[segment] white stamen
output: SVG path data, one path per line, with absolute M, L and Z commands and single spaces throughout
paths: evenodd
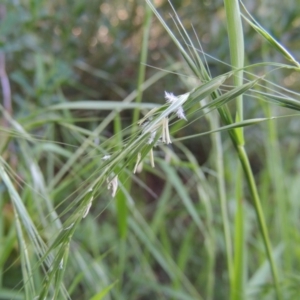
M 166 143 L 167 144 L 173 143 L 171 141 L 171 140 L 169 132 L 169 119 L 167 117 L 162 120 L 162 142 Z
M 135 174 L 137 171 L 139 167 L 141 159 L 141 153 L 138 153 L 137 158 L 137 159 L 134 169 L 133 173 Z
M 177 98 L 173 93 L 166 92 L 165 90 L 165 98 L 167 102 L 168 103 L 172 103 L 177 101 L 178 100 L 178 96 Z
M 154 159 L 153 150 L 151 147 L 150 154 L 150 162 L 152 167 L 154 168 L 155 166 Z
M 141 161 L 138 166 L 136 171 L 137 173 L 141 173 L 143 169 L 143 161 Z
M 165 98 L 168 104 L 169 103 L 171 104 L 179 100 L 179 98 L 172 93 L 169 93 L 165 91 Z M 183 119 L 187 121 L 186 117 L 185 116 L 184 111 L 182 106 L 180 106 L 177 110 L 176 112 L 177 116 L 179 119 Z
M 183 119 L 187 121 L 187 118 L 185 116 L 184 111 L 182 107 L 183 106 L 180 106 L 177 111 L 176 113 L 178 118 L 181 119 Z
M 108 190 L 112 189 L 112 192 L 111 193 L 112 197 L 115 197 L 117 191 L 118 185 L 118 175 L 116 175 L 108 184 Z

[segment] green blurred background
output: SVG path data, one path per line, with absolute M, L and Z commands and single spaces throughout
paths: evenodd
M 64 148 L 72 153 L 82 141 L 75 135 L 70 137 L 68 131 L 56 121 L 57 114 L 34 114 L 51 105 L 79 100 L 110 100 L 120 101 L 137 88 L 138 74 L 146 5 L 143 1 L 89 1 L 2 0 L 0 7 L 0 53 L 5 55 L 6 71 L 11 85 L 12 115 L 32 133 L 51 140 L 68 144 Z M 178 198 L 178 193 L 172 184 L 167 183 L 168 171 L 151 170 L 147 169 L 138 177 L 152 191 L 146 192 L 142 183 L 136 183 L 131 191 L 139 211 L 153 232 L 147 235 L 132 221 L 126 244 L 120 243 L 114 209 L 106 206 L 113 206 L 104 195 L 94 206 L 89 215 L 76 231 L 70 253 L 70 268 L 64 277 L 72 299 L 89 299 L 98 292 L 118 280 L 110 298 L 115 299 L 193 299 L 192 292 L 194 288 L 201 293 L 205 290 L 207 261 L 205 239 L 197 230 Z M 171 1 L 174 7 L 194 43 L 198 46 L 198 38 L 205 53 L 209 70 L 213 77 L 230 70 L 230 60 L 224 7 L 222 1 Z M 178 62 L 181 66 L 174 69 L 174 73 L 162 78 L 145 91 L 142 102 L 164 103 L 164 90 L 179 94 L 187 92 L 187 83 L 193 84 L 193 79 L 178 51 L 158 21 L 153 16 L 150 32 L 146 73 L 146 79 L 152 77 L 160 70 L 168 70 Z M 245 1 L 245 5 L 262 26 L 291 51 L 300 60 L 300 1 Z M 2 234 L 2 248 L 4 260 L 1 265 L 0 299 L 23 299 L 17 238 L 9 229 L 13 222 L 13 213 L 6 194 L 4 186 L 1 182 Z M 297 198 L 298 172 L 300 167 L 298 139 L 299 120 L 293 119 L 278 121 L 278 138 L 282 152 L 289 154 L 282 160 L 290 178 L 291 202 Z M 249 157 L 263 196 L 272 200 L 273 189 L 268 183 L 264 150 L 262 126 L 248 128 L 246 133 Z M 210 196 L 216 248 L 214 299 L 225 299 L 228 291 L 221 220 L 215 193 L 211 192 Z M 263 41 L 248 25 L 244 23 L 246 58 L 247 63 L 266 61 L 282 62 L 283 58 Z M 200 186 L 214 179 L 210 164 L 213 159 L 209 136 L 197 140 L 191 139 L 184 143 L 208 176 Z M 105 110 L 73 110 L 61 115 L 66 118 L 73 118 L 72 124 L 92 131 L 107 114 Z M 72 185 L 62 177 L 59 185 L 49 192 L 54 206 L 67 197 L 77 183 L 88 178 L 87 174 L 79 174 Z M 180 177 L 205 224 L 209 224 L 207 212 L 197 201 L 197 193 L 190 170 L 183 170 Z M 62 162 L 56 163 L 49 172 L 49 156 L 36 146 L 33 152 L 44 175 L 45 184 L 50 185 Z M 234 186 L 236 162 L 232 162 L 229 143 L 225 134 L 226 177 L 229 193 L 229 212 L 234 203 L 230 202 L 234 196 Z M 271 79 L 282 86 L 299 92 L 300 73 L 280 71 Z M 175 133 L 176 137 L 190 135 L 196 132 L 208 130 L 208 124 L 204 118 Z M 167 1 L 157 0 L 155 4 L 161 14 L 176 33 L 176 28 L 170 14 L 174 15 Z M 6 159 L 12 163 L 16 159 L 15 171 L 27 182 L 26 165 L 10 153 L 6 153 Z M 245 118 L 261 116 L 260 103 L 245 101 Z M 172 265 L 165 255 L 173 259 L 188 281 L 180 276 L 174 279 L 166 269 L 172 273 L 172 267 L 163 267 L 164 263 Z M 259 253 L 251 256 L 256 264 L 263 262 L 260 243 L 249 238 L 249 245 Z M 33 218 L 39 223 L 28 191 L 24 188 L 24 200 Z M 127 110 L 120 114 L 123 128 L 131 125 L 132 113 Z M 101 133 L 107 139 L 115 134 L 113 121 Z M 249 204 L 249 231 L 255 232 L 255 225 L 251 224 L 254 212 Z M 273 212 L 268 211 L 269 224 L 277 224 Z M 295 203 L 293 219 L 297 220 L 300 206 Z M 120 256 L 123 247 L 127 249 L 125 263 Z M 21 149 L 17 148 L 13 151 L 18 158 Z M 183 161 L 178 164 L 178 168 L 186 168 Z M 156 238 L 162 247 L 156 249 Z M 294 252 L 300 254 L 300 249 L 298 245 Z M 300 240 L 299 235 L 295 234 L 295 240 Z M 44 229 L 45 240 L 49 237 Z M 281 113 L 275 108 L 273 114 Z M 174 150 L 180 158 L 182 153 Z M 254 273 L 250 265 L 249 274 Z M 49 118 L 48 123 L 40 121 Z

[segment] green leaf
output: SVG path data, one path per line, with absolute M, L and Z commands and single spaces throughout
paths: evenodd
M 91 298 L 89 299 L 92 300 L 100 300 L 104 299 L 104 298 L 116 284 L 119 281 L 115 281 L 115 282 L 106 287 L 101 291 L 95 295 Z
M 51 106 L 48 107 L 49 110 L 62 110 L 67 109 L 88 110 L 116 110 L 118 111 L 126 109 L 133 109 L 137 108 L 144 109 L 152 109 L 157 107 L 160 105 L 153 103 L 130 103 L 118 101 L 97 101 L 83 100 L 85 101 L 67 102 L 66 102 Z
M 298 68 L 300 68 L 300 64 L 298 62 L 286 48 L 284 47 L 273 37 L 261 26 L 255 21 L 254 22 L 250 20 L 250 19 L 243 15 L 242 15 L 245 20 L 250 24 L 253 29 L 257 32 L 266 40 L 280 53 L 288 60 L 295 64 Z M 248 14 L 250 13 L 247 10 Z M 246 10 L 245 5 L 244 8 Z

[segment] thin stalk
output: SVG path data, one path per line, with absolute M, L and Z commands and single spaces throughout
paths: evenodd
M 278 140 L 278 134 L 276 122 L 270 119 L 267 123 L 267 136 L 265 140 L 265 146 L 269 176 L 272 188 L 274 191 L 274 199 L 277 204 L 276 217 L 276 232 L 280 233 L 279 239 L 284 241 L 285 245 L 285 249 L 291 249 L 291 243 L 289 237 L 289 229 L 292 225 L 290 222 L 288 205 L 286 185 L 284 179 L 284 170 L 281 152 Z M 284 251 L 284 265 L 285 271 L 290 272 L 292 269 L 292 255 L 290 255 L 290 250 Z M 262 105 L 267 118 L 271 118 L 274 114 L 274 110 L 269 103 L 262 101 Z M 269 55 L 266 47 L 263 43 L 262 50 L 262 56 L 265 61 L 269 61 Z M 267 67 L 265 71 L 268 71 Z
M 127 253 L 127 249 L 126 245 L 127 243 L 125 238 L 121 238 L 118 243 L 118 254 L 119 258 L 118 265 L 118 273 L 117 271 L 118 277 L 118 285 L 117 283 L 118 290 L 117 288 L 118 295 L 118 299 L 122 300 L 123 299 L 124 299 L 123 289 L 124 287 L 124 277 L 126 265 L 126 261 L 128 256 Z
M 118 259 L 118 283 L 117 285 L 118 299 L 124 299 L 122 290 L 123 288 L 123 280 L 125 272 L 126 264 L 127 253 L 127 249 L 126 245 L 128 232 L 128 221 L 127 223 L 128 213 L 127 200 L 122 190 L 119 190 L 115 196 L 116 210 L 119 236 Z M 115 115 L 114 124 L 114 136 L 117 144 L 117 148 L 120 149 L 122 148 L 122 138 L 123 140 L 122 131 L 122 126 L 120 114 L 119 113 Z M 126 176 L 122 172 L 119 176 L 119 180 L 125 184 L 127 190 L 130 188 L 130 182 L 126 181 Z M 123 160 L 122 163 L 126 163 Z
M 239 4 L 239 0 L 224 0 L 225 7 L 227 19 L 227 25 L 229 42 L 231 59 L 231 64 L 233 69 L 239 69 L 243 68 L 244 64 L 244 38 L 240 13 Z M 243 120 L 243 95 L 237 96 L 237 102 L 236 121 L 239 122 Z M 234 85 L 239 86 L 243 84 L 243 69 L 235 73 L 234 80 Z M 243 129 L 241 128 L 237 130 L 240 140 L 240 144 L 243 144 Z
M 225 241 L 226 253 L 227 265 L 229 278 L 230 282 L 233 274 L 233 264 L 232 241 L 230 233 L 230 224 L 228 215 L 226 195 L 225 179 L 224 169 L 223 150 L 221 136 L 221 132 L 217 132 L 212 135 L 212 141 L 216 157 L 215 163 L 217 174 L 218 193 L 220 201 L 222 218 L 223 224 L 223 228 Z M 219 128 L 220 124 L 219 123 L 219 118 L 217 114 L 211 113 L 209 119 L 212 130 Z
M 142 85 L 144 81 L 145 77 L 145 72 L 147 60 L 148 50 L 148 44 L 150 32 L 152 16 L 152 12 L 151 8 L 147 5 L 145 5 L 145 14 L 144 27 L 142 44 L 140 60 L 138 76 L 137 88 L 137 92 L 136 103 L 140 103 L 142 99 L 143 92 Z M 140 109 L 136 108 L 133 113 L 133 130 L 135 129 L 137 121 L 138 121 L 139 117 Z
M 266 252 L 270 265 L 276 292 L 277 300 L 282 299 L 279 284 L 278 276 L 275 263 L 272 255 L 271 244 L 265 220 L 264 215 L 258 193 L 254 178 L 248 158 L 245 150 L 243 146 L 237 146 L 237 150 L 239 158 L 241 162 L 244 172 L 252 197 L 259 226 L 263 239 Z
M 265 144 L 267 155 L 267 161 L 268 169 L 272 187 L 274 190 L 274 198 L 277 204 L 276 216 L 276 230 L 279 234 L 279 239 L 285 243 L 287 251 L 284 252 L 284 263 L 285 271 L 290 272 L 292 269 L 292 255 L 290 255 L 290 250 L 291 242 L 289 238 L 289 229 L 291 227 L 288 208 L 287 193 L 285 185 L 284 177 L 284 173 L 281 153 L 280 148 L 278 142 L 278 135 L 277 131 L 276 124 L 273 119 L 267 122 L 267 127 L 268 133 Z M 263 103 L 265 112 L 267 118 L 271 118 L 273 114 L 269 103 Z
M 244 260 L 245 256 L 245 247 L 244 226 L 245 228 L 244 221 L 244 217 L 243 194 L 243 180 L 242 174 L 243 176 L 243 171 L 240 163 L 238 163 L 236 183 L 236 206 L 235 223 L 234 246 L 234 267 L 233 288 L 231 292 L 232 299 L 244 299 L 244 288 L 245 268 L 245 264 Z
M 207 277 L 206 298 L 208 300 L 212 300 L 214 296 L 214 290 L 215 280 L 214 271 L 216 263 L 216 251 L 215 242 L 211 240 L 211 241 L 208 242 L 208 246 L 210 250 L 208 254 L 208 259 L 207 266 L 208 264 L 207 270 L 208 268 Z
M 126 198 L 122 192 L 118 192 L 116 196 L 116 201 L 117 217 L 118 223 L 119 235 L 121 239 L 126 239 L 128 230 L 127 225 L 127 211 Z M 115 140 L 117 143 L 117 147 L 118 149 L 122 149 L 122 127 L 120 114 L 117 114 L 114 120 L 114 134 Z M 123 174 L 119 174 L 120 179 L 123 183 L 126 178 Z M 121 162 L 124 163 L 126 162 Z
M 240 176 L 236 183 L 237 188 L 236 207 L 237 207 L 235 219 L 234 258 L 234 271 L 231 278 L 231 290 L 230 292 L 232 300 L 237 300 L 243 298 L 244 290 L 243 282 L 242 278 L 244 273 L 243 269 L 244 245 L 244 238 L 243 234 L 244 220 L 242 198 L 242 188 L 243 182 Z M 238 0 L 224 0 L 227 19 L 227 25 L 229 42 L 231 59 L 231 64 L 233 69 L 241 69 L 244 65 L 244 37 Z M 242 94 L 236 98 L 236 122 L 240 122 L 243 121 L 243 96 Z M 239 70 L 234 77 L 234 85 L 237 87 L 243 85 L 243 70 Z M 244 133 L 242 127 L 235 130 L 236 132 L 238 145 L 240 146 L 244 145 Z M 241 175 L 241 167 L 239 163 L 237 173 Z

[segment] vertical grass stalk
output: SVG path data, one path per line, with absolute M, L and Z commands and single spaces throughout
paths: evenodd
M 226 255 L 228 272 L 230 282 L 233 275 L 233 259 L 232 244 L 232 240 L 230 232 L 230 225 L 227 206 L 225 181 L 223 151 L 221 136 L 221 132 L 217 132 L 212 135 L 212 141 L 216 159 L 215 164 L 216 169 L 217 173 L 218 193 L 219 199 L 220 199 L 221 211 L 223 226 L 224 235 L 226 251 Z M 219 127 L 219 116 L 211 112 L 209 120 L 212 130 L 217 130 Z
M 260 231 L 262 235 L 264 244 L 269 262 L 273 278 L 274 286 L 276 292 L 277 300 L 281 299 L 281 294 L 276 266 L 273 258 L 271 245 L 267 228 L 262 208 L 254 178 L 248 158 L 245 150 L 243 146 L 238 146 L 237 149 L 238 153 L 244 172 L 251 194 L 257 218 Z
M 230 51 L 231 61 L 231 65 L 233 69 L 239 69 L 243 68 L 244 64 L 244 39 L 241 19 L 239 5 L 238 0 L 224 0 L 225 10 L 226 8 L 227 24 L 228 34 Z M 237 99 L 236 122 L 241 122 L 243 119 L 243 95 L 241 95 L 236 98 Z M 243 85 L 243 70 L 239 70 L 241 71 L 236 72 L 234 78 L 234 84 L 236 87 Z M 243 128 L 237 129 L 239 139 L 239 143 L 243 145 Z
M 267 127 L 268 133 L 266 141 L 266 150 L 268 170 L 269 176 L 271 183 L 272 189 L 274 189 L 274 199 L 277 207 L 276 212 L 276 231 L 279 233 L 280 241 L 284 241 L 285 246 L 287 250 L 284 253 L 284 269 L 288 272 L 292 270 L 292 257 L 293 257 L 288 249 L 291 249 L 291 241 L 289 237 L 289 231 L 292 225 L 290 222 L 288 204 L 286 193 L 287 193 L 284 178 L 284 173 L 281 153 L 280 148 L 278 142 L 278 135 L 277 131 L 276 124 L 274 120 L 270 120 Z M 263 103 L 265 113 L 267 118 L 271 118 L 273 114 L 269 103 Z
M 237 150 L 251 193 L 260 229 L 263 239 L 272 272 L 275 289 L 278 299 L 281 298 L 276 267 L 272 255 L 271 245 L 264 216 L 253 175 L 249 161 L 244 146 L 243 128 L 240 128 L 235 131 L 237 138 Z M 227 18 L 227 24 L 232 66 L 235 69 L 241 69 L 244 65 L 244 43 L 240 9 L 238 0 L 224 0 Z M 232 283 L 232 299 L 240 299 L 243 294 L 243 290 L 242 281 L 236 279 L 245 273 L 239 268 L 234 268 L 237 272 L 234 277 L 234 281 Z M 242 95 L 237 98 L 237 106 L 236 121 L 243 121 L 243 100 Z M 243 84 L 243 72 L 239 70 L 234 78 L 235 87 Z M 241 247 L 238 251 L 239 259 L 234 263 L 239 263 L 242 261 L 243 251 L 243 246 L 238 239 Z M 240 222 L 244 222 L 242 215 L 236 219 Z M 242 209 L 238 209 L 236 213 L 242 213 Z
M 238 191 L 236 201 L 237 207 L 235 219 L 234 257 L 234 271 L 231 278 L 231 290 L 230 292 L 232 300 L 237 300 L 243 298 L 244 282 L 243 277 L 245 273 L 243 270 L 244 244 L 244 236 L 243 232 L 244 224 L 244 220 L 242 202 L 243 195 L 242 194 L 242 190 L 243 181 L 238 179 L 236 183 Z M 241 18 L 238 0 L 224 0 L 225 10 L 226 10 L 228 34 L 232 69 L 241 69 L 244 65 L 244 39 Z M 240 122 L 243 121 L 243 95 L 241 94 L 236 99 L 236 122 Z M 243 71 L 241 70 L 236 73 L 234 77 L 234 85 L 237 87 L 243 85 Z M 243 127 L 236 129 L 236 133 L 239 146 L 244 145 L 244 138 Z M 240 165 L 238 163 L 238 174 L 241 174 Z
M 148 53 L 148 44 L 150 32 L 152 16 L 152 12 L 151 8 L 147 5 L 145 5 L 145 15 L 144 26 L 142 44 L 140 59 L 137 87 L 137 92 L 136 103 L 140 103 L 142 99 L 143 92 L 142 85 L 145 79 L 145 72 Z M 133 131 L 136 127 L 136 124 L 139 118 L 139 114 L 140 110 L 138 107 L 134 110 L 133 115 Z
M 237 174 L 236 179 L 236 209 L 235 218 L 234 225 L 235 223 L 234 234 L 234 271 L 233 284 L 231 292 L 232 299 L 244 299 L 244 286 L 246 270 L 245 269 L 246 264 L 245 263 L 245 240 L 244 233 L 245 221 L 244 216 L 243 193 L 243 171 L 240 162 L 238 162 Z
M 286 196 L 287 192 L 284 178 L 284 170 L 280 147 L 278 140 L 278 136 L 277 123 L 270 119 L 267 124 L 267 136 L 265 140 L 265 148 L 267 160 L 267 164 L 271 187 L 274 191 L 274 199 L 277 207 L 276 212 L 276 231 L 280 233 L 279 237 L 281 241 L 283 240 L 285 245 L 285 249 L 290 249 L 291 245 L 291 242 L 289 238 L 289 231 L 292 224 L 290 223 L 288 203 Z M 284 252 L 284 262 L 283 266 L 286 272 L 290 272 L 292 269 L 292 256 L 288 250 Z M 272 108 L 270 104 L 262 101 L 262 107 L 267 118 L 271 118 L 275 112 L 276 108 Z M 266 45 L 263 45 L 262 50 L 262 54 L 264 61 L 270 61 Z M 266 82 L 267 88 L 272 88 L 268 86 L 268 82 Z

